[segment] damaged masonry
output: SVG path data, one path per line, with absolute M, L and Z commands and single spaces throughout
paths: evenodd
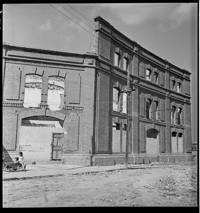
M 152 53 L 125 36 L 101 17 L 96 17 L 97 28 L 96 32 L 95 49 L 93 53 L 79 54 L 29 48 L 7 45 L 3 45 L 3 148 L 8 157 L 14 158 L 22 150 L 28 163 L 34 160 L 38 162 L 46 162 L 58 160 L 65 164 L 90 166 L 95 165 L 110 165 L 125 163 L 127 122 L 127 93 L 125 93 L 127 86 L 127 73 L 130 73 L 130 97 L 128 106 L 129 116 L 129 134 L 128 163 L 175 162 L 179 161 L 183 162 L 192 161 L 191 147 L 192 143 L 191 138 L 190 72 L 180 68 Z

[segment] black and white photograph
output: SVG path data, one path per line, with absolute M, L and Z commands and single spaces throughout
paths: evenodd
M 66 3 L 2 3 L 1 19 L 2 39 L 2 180 L 2 208 L 77 207 L 199 207 L 198 179 L 198 120 L 199 116 L 198 101 L 198 49 L 198 30 L 199 6 L 197 2 L 161 3 L 75 3 L 66 1 Z

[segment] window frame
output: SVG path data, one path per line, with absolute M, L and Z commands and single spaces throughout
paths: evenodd
M 171 124 L 176 124 L 176 109 L 177 107 L 173 105 L 171 108 Z M 174 109 L 174 110 L 173 111 L 173 109 Z
M 145 79 L 149 81 L 151 81 L 151 78 L 152 70 L 148 68 L 146 68 L 145 73 Z M 149 71 L 149 75 L 147 75 L 147 71 Z
M 113 87 L 113 97 L 112 104 L 113 102 L 112 106 L 112 110 L 116 112 L 120 112 L 120 107 L 121 99 L 120 101 L 121 97 L 120 99 L 121 94 L 121 90 L 117 87 Z M 113 98 L 115 98 L 114 94 L 114 90 L 119 92 L 118 93 L 117 101 Z M 114 102 L 117 106 L 117 110 L 114 109 Z
M 151 116 L 152 110 L 152 100 L 148 98 L 146 99 L 146 110 L 145 111 L 147 120 L 148 119 L 152 119 L 152 114 Z M 150 104 L 147 105 L 148 102 Z
M 129 59 L 127 57 L 123 57 L 123 69 L 124 71 L 128 71 L 129 67 Z M 126 60 L 126 64 L 124 63 Z M 126 66 L 125 67 L 125 65 L 126 65 Z
M 181 82 L 177 82 L 177 92 L 180 93 L 181 93 Z
M 121 56 L 119 52 L 114 52 L 114 66 L 119 67 L 120 67 L 120 58 Z M 117 57 L 117 62 L 116 59 L 116 55 Z

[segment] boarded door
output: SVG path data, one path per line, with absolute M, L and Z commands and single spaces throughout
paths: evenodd
M 52 144 L 52 160 L 61 160 L 62 156 L 63 148 L 62 150 L 63 144 L 63 140 L 64 134 L 62 133 L 53 133 Z
M 177 153 L 177 133 L 176 132 L 172 132 L 171 142 L 172 144 L 172 153 Z
M 179 133 L 178 136 L 178 153 L 183 153 L 183 140 L 182 133 Z
M 147 131 L 146 146 L 147 155 L 152 156 L 158 156 L 159 154 L 159 140 L 158 131 L 155 129 L 151 129 Z

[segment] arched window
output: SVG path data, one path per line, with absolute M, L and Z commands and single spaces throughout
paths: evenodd
M 64 102 L 64 79 L 59 77 L 49 77 L 48 84 L 48 91 L 47 104 L 49 105 L 49 109 L 54 110 L 58 110 L 62 109 Z
M 25 86 L 24 103 L 24 107 L 38 107 L 39 103 L 40 105 L 41 99 L 42 81 L 42 77 L 34 74 L 35 75 L 26 75 L 25 82 Z
M 158 135 L 158 130 L 154 129 L 151 129 L 147 130 L 147 138 L 155 138 L 156 139 Z

